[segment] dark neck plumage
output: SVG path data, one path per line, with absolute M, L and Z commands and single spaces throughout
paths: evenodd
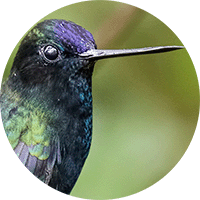
M 91 107 L 92 105 L 91 80 L 91 76 L 86 76 L 84 72 L 79 72 L 82 74 L 75 74 L 69 77 L 65 78 L 56 76 L 52 77 L 52 81 L 34 84 L 26 83 L 26 81 L 22 81 L 20 76 L 17 72 L 13 71 L 10 76 L 7 82 L 8 86 L 11 90 L 16 92 L 20 97 L 20 101 L 25 104 L 29 103 L 36 107 L 42 107 L 52 111 L 52 112 L 65 110 L 66 114 L 76 115 L 76 111 L 85 110 L 84 108 Z

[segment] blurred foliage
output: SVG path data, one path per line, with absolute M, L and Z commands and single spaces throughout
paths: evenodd
M 199 111 L 199 91 L 198 82 L 194 67 L 186 50 L 185 49 L 168 53 L 150 55 L 108 59 L 97 62 L 93 76 L 93 94 L 94 106 L 93 139 L 90 153 L 82 172 L 71 194 L 78 197 L 97 199 L 109 199 L 122 197 L 136 193 L 152 185 L 166 175 L 177 163 L 181 158 L 186 150 L 191 140 L 195 130 Z M 94 35 L 98 48 L 123 48 L 133 48 L 149 46 L 170 45 L 182 45 L 180 41 L 172 31 L 164 24 L 156 18 L 148 13 L 135 7 L 118 2 L 104 1 L 89 1 L 75 4 L 62 8 L 52 13 L 41 20 L 53 18 L 71 20 L 89 30 Z M 18 47 L 16 47 L 9 60 L 4 76 L 7 77 Z

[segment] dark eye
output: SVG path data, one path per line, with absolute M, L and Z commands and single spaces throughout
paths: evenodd
M 44 48 L 44 54 L 47 59 L 52 61 L 57 59 L 59 55 L 58 49 L 53 46 L 49 45 L 45 47 Z

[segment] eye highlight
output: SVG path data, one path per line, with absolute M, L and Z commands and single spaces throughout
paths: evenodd
M 47 45 L 43 47 L 42 48 L 41 50 L 43 55 L 46 60 L 52 62 L 52 61 L 54 62 L 59 60 L 60 58 L 60 53 L 59 51 L 55 46 L 51 45 Z
M 44 55 L 45 55 L 47 59 L 51 60 L 55 60 L 58 56 L 58 54 L 59 54 L 57 49 L 54 47 L 50 45 L 48 47 L 47 45 L 44 49 Z

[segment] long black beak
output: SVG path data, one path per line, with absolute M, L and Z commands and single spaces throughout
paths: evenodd
M 156 53 L 160 53 L 172 51 L 184 48 L 184 46 L 159 46 L 157 47 L 148 47 L 133 49 L 109 50 L 105 50 L 95 49 L 89 50 L 81 54 L 79 54 L 80 57 L 91 60 L 97 60 L 114 57 L 118 57 L 135 55 L 150 54 Z

